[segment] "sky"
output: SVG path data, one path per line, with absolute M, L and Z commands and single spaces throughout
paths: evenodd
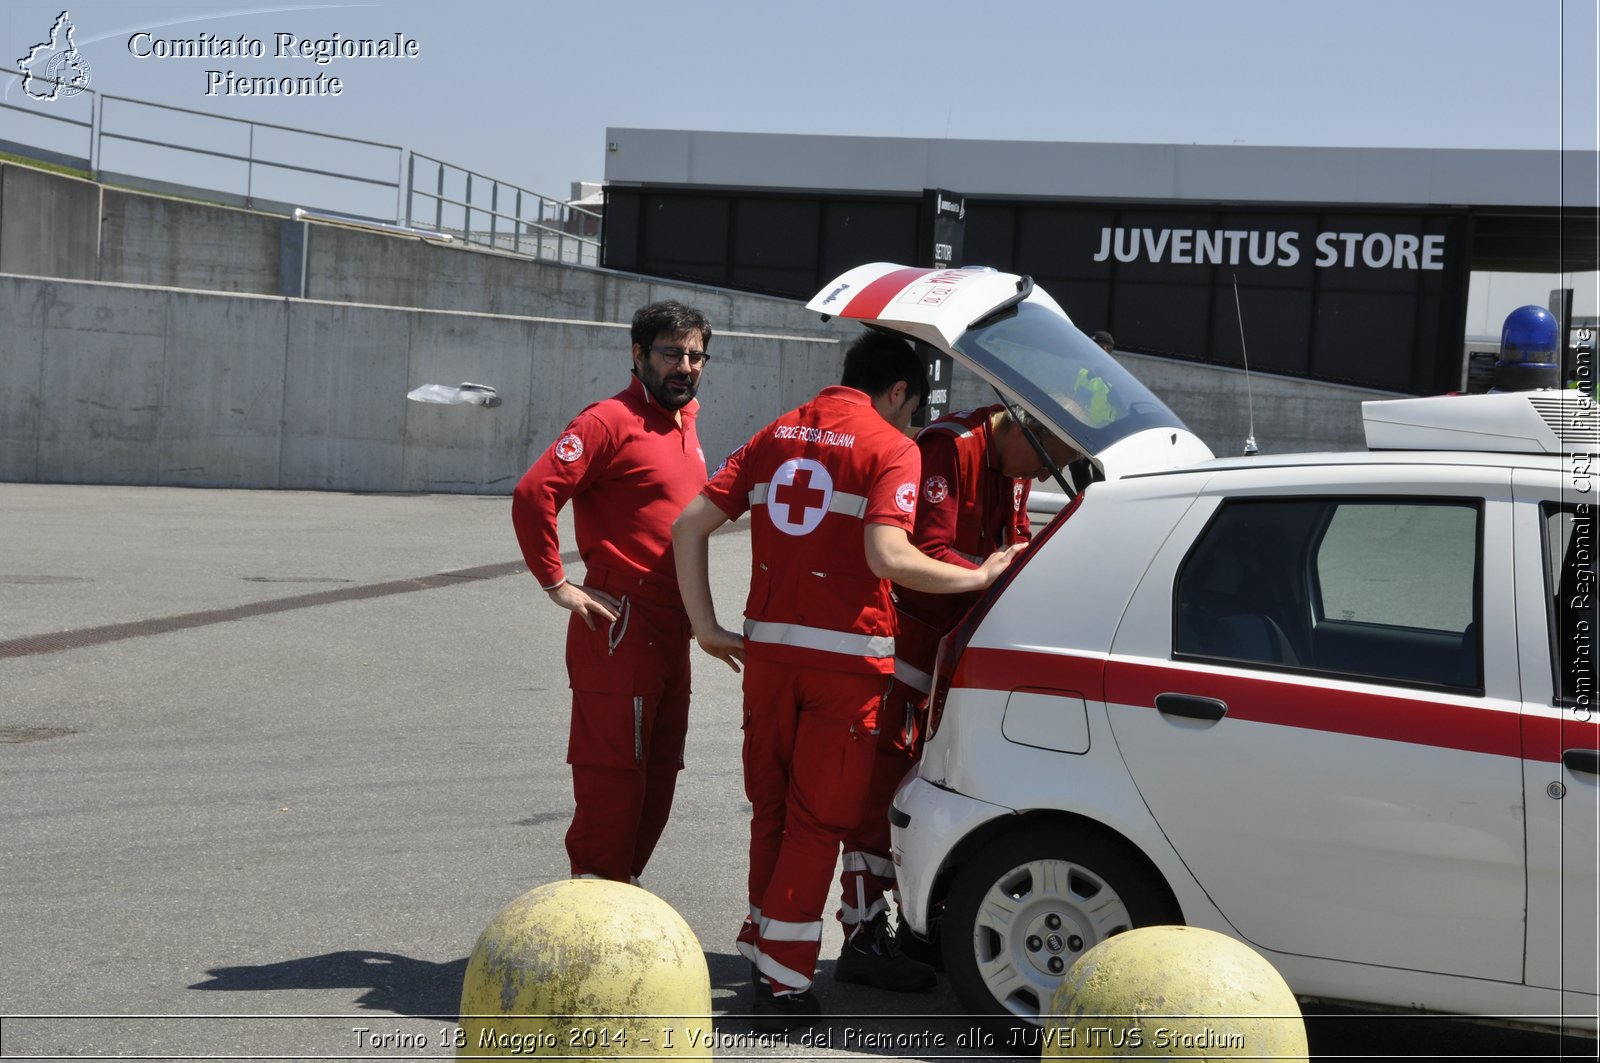
M 603 179 L 607 126 L 931 138 L 1330 146 L 1596 149 L 1597 0 L 1080 0 L 1025 0 L 980 4 L 933 0 L 860 0 L 805 6 L 754 0 L 679 0 L 675 3 L 563 0 L 384 0 L 359 4 L 101 2 L 66 3 L 94 91 L 399 145 L 547 195 L 567 196 L 571 181 Z M 327 64 L 275 54 L 278 32 L 302 38 L 406 38 L 418 52 L 407 58 L 341 58 Z M 0 16 L 0 56 L 10 68 L 47 34 L 64 5 L 8 2 Z M 208 70 L 248 77 L 339 77 L 341 93 L 292 98 L 227 95 Z M 196 38 L 259 39 L 264 58 L 155 56 L 155 42 Z M 17 77 L 0 77 L 0 100 L 26 105 Z M 21 115 L 0 110 L 0 121 L 14 126 Z
M 136 107 L 114 97 L 369 140 L 406 149 L 561 200 L 575 181 L 604 179 L 607 126 L 923 138 L 1378 147 L 1596 150 L 1600 0 L 1024 0 L 982 4 L 937 0 L 855 0 L 806 6 L 755 0 L 681 0 L 670 4 L 620 0 L 388 0 L 337 4 L 78 2 L 7 2 L 0 14 L 0 63 L 16 69 L 66 10 L 91 88 L 102 96 L 105 129 L 242 151 L 247 134 L 195 114 Z M 19 77 L 1 74 L 0 139 L 81 141 L 83 129 L 44 116 L 87 118 L 90 99 L 32 101 Z M 400 41 L 404 58 L 337 58 L 327 64 L 280 53 L 280 33 L 293 43 L 341 38 Z M 228 72 L 239 78 L 339 78 L 339 90 L 300 96 L 245 96 L 229 89 Z M 185 57 L 172 51 L 242 38 L 264 55 Z M 102 150 L 102 169 L 154 149 L 123 139 Z M 394 152 L 360 149 L 361 163 L 397 180 Z M 341 148 L 285 149 L 342 170 Z M 284 135 L 261 126 L 251 150 L 271 152 Z M 198 174 L 208 159 L 183 155 Z

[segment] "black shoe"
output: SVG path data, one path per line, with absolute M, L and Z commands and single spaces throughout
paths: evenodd
M 902 926 L 895 935 L 896 944 L 902 954 L 909 958 L 926 964 L 938 972 L 945 969 L 942 948 L 938 942 L 929 940 L 914 933 Z
M 809 1026 L 821 1016 L 820 1002 L 809 989 L 800 992 L 775 995 L 768 983 L 764 980 L 755 988 L 752 1021 L 753 1030 L 764 1032 L 783 1032 L 794 1026 Z
M 937 977 L 932 967 L 904 955 L 897 946 L 894 935 L 888 928 L 887 913 L 881 913 L 871 922 L 860 926 L 846 942 L 834 969 L 834 976 L 837 981 L 870 985 L 880 989 L 898 992 L 925 992 L 936 984 Z

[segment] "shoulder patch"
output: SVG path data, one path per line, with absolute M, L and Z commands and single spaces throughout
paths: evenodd
M 949 493 L 948 483 L 944 477 L 937 475 L 928 477 L 923 486 L 923 498 L 931 504 L 939 504 L 947 498 Z
M 554 445 L 554 453 L 559 460 L 570 463 L 578 459 L 583 454 L 584 446 L 582 439 L 575 433 L 569 432 L 561 437 Z
M 905 482 L 896 489 L 895 498 L 897 506 L 904 512 L 909 514 L 914 511 L 917 494 L 917 485 L 913 482 Z

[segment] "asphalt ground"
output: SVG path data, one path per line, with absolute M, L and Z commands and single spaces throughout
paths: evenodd
M 474 941 L 502 907 L 532 888 L 567 877 L 562 838 L 570 815 L 563 638 L 566 614 L 550 605 L 519 561 L 505 497 L 187 490 L 165 488 L 0 484 L 0 1057 L 25 1058 L 402 1059 L 452 1056 L 462 979 Z M 741 786 L 738 676 L 697 653 L 691 732 L 674 814 L 644 883 L 680 913 L 705 948 L 722 1059 L 1011 1057 L 1003 1045 L 977 1045 L 946 981 L 930 994 L 897 995 L 831 981 L 841 934 L 827 921 L 817 986 L 831 1048 L 802 1044 L 798 1032 L 771 1044 L 750 1044 L 748 967 L 732 946 L 743 911 L 748 807 Z M 1315 1057 L 1526 1057 L 1592 1052 L 1594 1045 L 1453 1022 L 1332 1011 L 1308 1021 Z M 750 557 L 743 523 L 712 540 L 713 589 L 725 624 L 739 618 Z

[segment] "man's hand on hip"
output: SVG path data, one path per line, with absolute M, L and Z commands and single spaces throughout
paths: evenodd
M 621 603 L 611 596 L 599 590 L 564 582 L 546 592 L 555 604 L 580 616 L 591 630 L 596 629 L 597 619 L 609 624 L 615 621 L 620 613 Z

